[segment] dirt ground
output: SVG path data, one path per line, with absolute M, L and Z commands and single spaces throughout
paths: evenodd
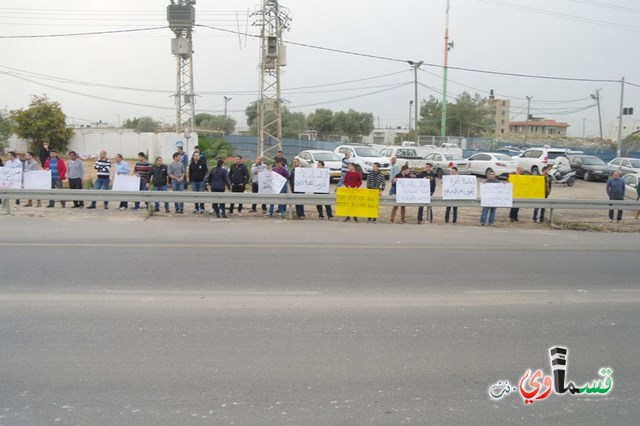
M 609 223 L 607 211 L 569 210 L 554 210 L 554 224 L 548 223 L 548 211 L 545 224 L 533 223 L 532 219 L 533 209 L 520 209 L 518 223 L 511 223 L 508 217 L 509 209 L 499 208 L 496 214 L 495 226 L 500 228 L 531 229 L 546 227 L 605 232 L 640 232 L 640 222 L 634 220 L 634 212 L 625 210 L 622 223 Z M 143 220 L 146 216 L 144 209 L 136 212 L 130 211 L 119 211 L 116 203 L 112 203 L 109 210 L 100 209 L 90 210 L 62 208 L 57 204 L 54 209 L 15 206 L 11 205 L 11 213 L 18 216 L 51 217 L 72 215 L 83 216 L 101 216 L 108 220 Z M 573 187 L 561 185 L 553 186 L 550 199 L 562 199 L 607 200 L 604 182 L 585 182 L 579 179 Z M 444 221 L 445 208 L 433 208 L 433 223 L 419 225 L 428 227 L 435 226 L 475 226 L 479 223 L 480 208 L 458 208 L 458 225 L 446 225 Z M 250 213 L 245 205 L 241 216 L 236 214 L 229 216 L 232 220 L 275 220 L 265 216 L 259 209 L 258 213 Z M 94 160 L 85 160 L 85 188 L 89 188 L 96 176 L 93 168 Z M 416 226 L 417 207 L 407 207 L 407 225 L 398 224 L 399 211 L 395 226 Z M 381 207 L 378 222 L 388 224 L 392 207 Z M 315 206 L 305 206 L 305 220 L 319 220 Z M 195 220 L 203 220 L 220 221 L 207 214 L 197 216 L 190 214 L 178 215 L 183 220 L 189 217 Z M 438 181 L 434 197 L 441 197 L 441 181 Z M 170 214 L 162 212 L 156 215 L 174 217 L 173 206 Z M 128 161 L 132 171 L 136 161 Z M 190 213 L 192 206 L 186 205 L 185 210 Z M 384 194 L 388 194 L 390 184 L 388 184 Z M 334 223 L 341 222 L 343 218 L 337 218 Z M 483 182 L 484 178 L 478 178 L 479 182 Z M 0 215 L 7 213 L 3 209 Z

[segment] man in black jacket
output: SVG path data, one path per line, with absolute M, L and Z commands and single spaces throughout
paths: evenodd
M 248 170 L 244 163 L 241 155 L 236 155 L 234 163 L 229 172 L 229 179 L 231 183 L 231 192 L 244 192 L 247 184 L 250 178 Z M 230 204 L 229 214 L 232 214 L 234 209 L 234 203 Z M 238 203 L 238 213 L 241 213 L 243 205 Z

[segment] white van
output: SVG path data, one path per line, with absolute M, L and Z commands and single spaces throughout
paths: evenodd
M 343 158 L 348 150 L 351 155 L 352 162 L 360 166 L 363 172 L 363 179 L 366 179 L 367 174 L 371 172 L 374 164 L 376 162 L 380 163 L 380 172 L 388 178 L 390 171 L 390 164 L 388 159 L 382 156 L 379 151 L 370 146 L 354 145 L 341 145 L 334 149 L 334 152 Z

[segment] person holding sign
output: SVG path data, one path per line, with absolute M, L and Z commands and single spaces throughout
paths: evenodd
M 384 175 L 379 171 L 380 163 L 374 162 L 372 167 L 372 171 L 367 176 L 366 184 L 368 189 L 375 189 L 379 190 L 379 195 L 381 195 L 385 188 L 386 183 Z M 372 223 L 376 223 L 376 218 L 368 218 L 366 222 Z
M 275 161 L 275 165 L 273 166 L 271 171 L 276 173 L 288 180 L 289 178 L 289 173 L 286 167 L 283 167 L 282 160 L 276 157 Z M 278 214 L 280 218 L 283 218 L 284 214 L 286 210 L 286 205 L 281 203 L 278 207 Z M 270 204 L 268 212 L 268 216 L 271 217 L 273 216 L 274 208 L 274 204 Z M 285 182 L 280 191 L 280 193 L 287 193 L 287 186 Z
M 409 166 L 405 164 L 401 168 L 401 172 L 397 174 L 397 175 L 393 177 L 392 185 L 392 189 L 395 194 L 396 190 L 396 186 L 398 179 L 409 178 Z M 400 223 L 406 223 L 406 206 L 400 206 Z M 394 223 L 398 208 L 398 206 L 394 205 L 391 212 L 390 223 Z
M 325 208 L 328 220 L 333 220 L 332 208 L 330 204 L 329 205 L 325 205 Z M 319 214 L 319 219 L 324 219 L 322 205 L 317 205 L 316 207 Z M 321 169 L 325 168 L 325 164 L 323 160 L 318 160 L 317 164 L 317 168 Z
M 8 168 L 17 169 L 23 170 L 23 165 L 21 161 L 17 158 L 17 156 L 16 152 L 12 151 L 11 151 L 7 154 L 9 154 L 9 159 L 4 166 L 4 167 Z M 19 206 L 20 204 L 20 200 L 16 200 L 14 205 Z
M 487 220 L 488 215 L 488 222 L 491 227 L 494 223 L 496 210 L 496 207 L 483 207 L 482 210 L 480 220 L 480 225 L 484 226 Z M 499 180 L 496 177 L 495 171 L 490 171 L 484 184 L 500 184 Z
M 24 168 L 24 172 L 25 174 L 32 171 L 37 171 L 38 169 L 38 165 L 35 159 L 34 160 L 34 156 L 33 152 L 27 152 L 25 155 Z M 27 205 L 26 203 L 24 207 L 32 207 L 33 205 L 32 200 L 28 200 Z M 40 202 L 38 199 L 37 205 L 40 206 Z
M 453 208 L 453 219 L 452 223 L 455 224 L 457 223 L 457 218 L 458 208 L 457 206 L 451 207 L 452 206 L 447 206 L 445 212 L 445 223 L 447 224 L 449 223 L 450 213 Z M 450 174 L 454 176 L 458 174 L 458 170 L 456 166 L 450 168 Z
M 98 160 L 95 161 L 94 168 L 97 171 L 97 175 L 94 187 L 95 190 L 109 190 L 109 184 L 111 168 L 111 160 L 108 159 L 106 151 L 102 150 L 100 152 Z M 86 209 L 96 209 L 96 201 L 92 201 L 91 205 Z M 104 208 L 108 210 L 108 201 L 104 201 Z
M 121 175 L 125 176 L 129 174 L 130 168 L 128 164 L 123 160 L 123 156 L 117 153 L 115 161 L 115 175 Z M 124 201 L 121 201 L 119 207 L 121 211 L 127 210 L 128 206 L 128 202 Z
M 552 182 L 552 178 L 549 174 L 550 167 L 547 165 L 542 168 L 541 172 L 544 177 L 545 181 L 545 198 L 549 197 L 551 190 Z M 533 222 L 536 223 L 538 219 L 538 212 L 540 212 L 539 223 L 544 223 L 545 209 L 543 208 L 541 209 L 535 208 L 533 214 Z
M 56 149 L 50 149 L 50 157 L 45 163 L 45 170 L 51 170 L 51 178 L 52 182 L 51 187 L 53 189 L 63 189 L 63 182 L 66 178 L 66 165 L 63 159 L 59 157 Z M 54 208 L 54 201 L 50 200 L 47 208 Z M 65 201 L 60 201 L 61 206 L 64 208 L 66 205 Z
M 295 186 L 295 169 L 301 167 L 301 164 L 299 158 L 295 157 L 292 162 L 293 163 L 293 167 L 290 173 L 289 182 L 292 193 L 296 193 Z M 298 219 L 303 220 L 305 216 L 304 211 L 304 205 L 295 205 L 296 215 Z
M 425 169 L 419 174 L 418 174 L 417 178 L 422 179 L 428 179 L 430 182 L 430 194 L 432 197 L 436 189 L 436 180 L 437 174 L 433 171 L 431 163 L 425 163 Z M 424 206 L 420 206 L 418 209 L 417 218 L 417 223 L 421 224 L 423 221 Z M 428 212 L 426 223 L 431 223 L 433 220 L 433 213 L 431 207 L 427 207 L 427 214 Z
M 520 209 L 518 208 L 511 208 L 510 210 L 509 217 L 511 222 L 519 222 L 518 215 Z M 518 166 L 514 174 L 517 175 L 523 175 L 524 173 L 524 169 L 522 166 Z
M 252 165 L 251 169 L 251 173 L 253 177 L 252 180 L 252 193 L 259 193 L 259 179 L 258 175 L 263 172 L 267 171 L 267 166 L 263 162 L 263 156 L 259 155 L 256 160 L 256 162 Z M 250 212 L 257 212 L 257 205 L 253 204 Z M 262 206 L 262 211 L 265 212 L 267 211 L 267 207 L 264 203 Z
M 348 188 L 360 188 L 362 181 L 362 177 L 360 173 L 356 169 L 356 163 L 348 163 L 348 170 L 344 177 L 343 185 Z M 346 222 L 350 221 L 351 217 L 347 216 L 344 220 Z M 357 217 L 354 217 L 354 222 L 358 222 Z

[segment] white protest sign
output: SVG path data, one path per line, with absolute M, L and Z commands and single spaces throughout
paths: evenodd
M 427 179 L 402 178 L 397 180 L 396 185 L 396 202 L 399 204 L 430 204 L 430 181 Z
M 296 167 L 294 175 L 294 187 L 296 192 L 303 192 L 326 193 L 330 193 L 330 169 L 320 168 L 306 168 Z
M 140 177 L 136 176 L 120 175 L 115 175 L 113 183 L 112 190 L 119 191 L 140 191 Z
M 477 183 L 476 176 L 458 175 L 442 175 L 442 196 L 443 200 L 475 200 L 477 197 Z
M 287 182 L 287 179 L 275 172 L 269 171 L 265 171 L 258 174 L 258 184 L 259 186 L 258 193 L 267 194 L 279 194 L 283 187 Z
M 480 185 L 481 207 L 512 207 L 512 202 L 513 198 L 512 194 L 513 188 L 511 184 L 507 183 L 505 184 L 485 183 Z
M 0 167 L 0 188 L 5 189 L 22 189 L 22 169 L 16 168 Z
M 52 179 L 50 170 L 38 170 L 36 171 L 31 171 L 24 173 L 24 189 L 39 189 L 43 190 L 47 189 L 51 189 L 52 185 Z

